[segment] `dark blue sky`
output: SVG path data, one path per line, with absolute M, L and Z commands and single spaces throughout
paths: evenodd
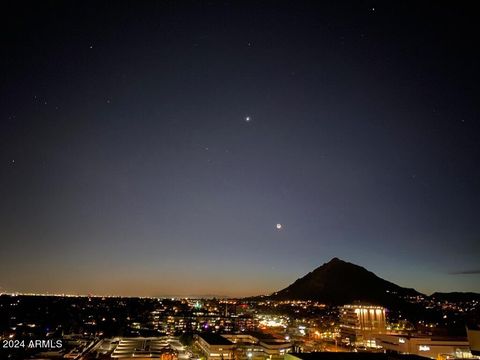
M 139 295 L 196 294 L 251 295 L 278 290 L 335 256 L 362 265 L 385 279 L 429 293 L 435 291 L 480 291 L 480 156 L 477 21 L 467 4 L 401 2 L 397 4 L 367 1 L 320 4 L 313 2 L 145 2 L 72 2 L 18 3 L 6 7 L 2 15 L 2 38 L 0 112 L 0 287 L 7 291 L 37 291 Z

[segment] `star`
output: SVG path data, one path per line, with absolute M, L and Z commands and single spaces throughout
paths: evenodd
M 250 116 L 246 116 L 245 119 L 246 122 L 250 122 L 251 121 L 251 117 Z
M 276 224 L 276 229 L 279 230 L 281 230 L 283 227 L 283 225 L 279 223 Z

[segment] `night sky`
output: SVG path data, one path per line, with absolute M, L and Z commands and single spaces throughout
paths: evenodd
M 258 295 L 278 290 L 335 256 L 360 265 L 391 281 L 428 293 L 436 291 L 480 291 L 480 62 L 478 14 L 467 2 L 385 2 L 377 1 L 327 2 L 140 2 L 37 1 L 1 4 L 0 149 L 0 291 L 136 295 Z

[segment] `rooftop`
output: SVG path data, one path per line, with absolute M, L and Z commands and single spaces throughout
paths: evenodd
M 218 334 L 212 333 L 203 333 L 198 335 L 209 344 L 212 345 L 233 345 L 233 343 L 229 340 L 222 336 Z

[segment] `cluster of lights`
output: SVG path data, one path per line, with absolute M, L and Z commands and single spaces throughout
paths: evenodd
M 285 317 L 276 316 L 264 315 L 259 315 L 258 317 L 257 315 L 259 326 L 265 328 L 280 327 L 285 328 L 287 327 L 288 319 Z

